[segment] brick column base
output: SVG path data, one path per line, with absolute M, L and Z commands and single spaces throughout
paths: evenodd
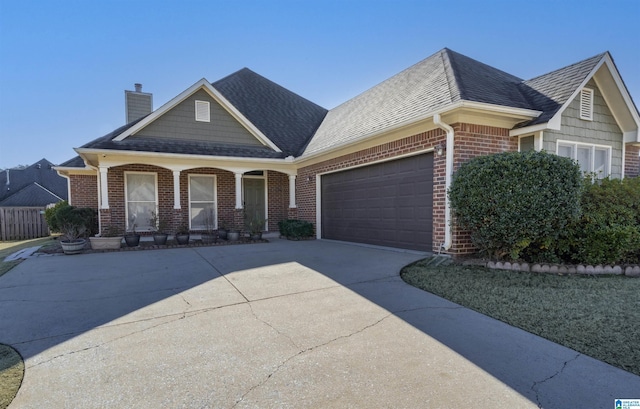
M 288 208 L 287 218 L 290 219 L 298 219 L 298 208 Z
M 99 223 L 100 233 L 104 232 L 105 227 L 111 225 L 111 210 L 109 209 L 99 209 Z
M 184 218 L 184 215 L 182 209 L 173 209 L 172 214 L 172 216 L 170 226 L 171 230 L 175 233 L 179 228 L 187 222 Z

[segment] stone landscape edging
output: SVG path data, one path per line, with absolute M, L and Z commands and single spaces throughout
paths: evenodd
M 606 275 L 625 275 L 631 277 L 640 277 L 640 265 L 625 266 L 615 265 L 595 265 L 564 265 L 541 263 L 536 263 L 530 264 L 525 262 L 521 263 L 487 261 L 485 265 L 487 268 L 505 270 L 557 274 L 561 274 Z

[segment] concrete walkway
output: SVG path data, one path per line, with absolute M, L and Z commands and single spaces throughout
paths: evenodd
M 293 242 L 276 239 L 264 244 L 30 258 L 0 278 L 0 341 L 14 346 L 27 361 L 24 383 L 10 408 L 93 408 L 100 407 L 155 408 L 166 407 L 211 408 L 419 408 L 613 407 L 614 398 L 640 398 L 640 378 L 404 284 L 397 274 L 401 267 L 424 256 L 322 241 Z

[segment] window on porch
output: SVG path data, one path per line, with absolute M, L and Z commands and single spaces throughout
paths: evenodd
M 127 230 L 133 230 L 134 226 L 136 230 L 143 231 L 152 229 L 150 221 L 153 212 L 157 212 L 157 175 L 153 173 L 125 172 L 125 191 Z
M 189 175 L 189 195 L 190 229 L 195 230 L 213 230 L 217 229 L 216 192 L 216 179 L 215 175 Z

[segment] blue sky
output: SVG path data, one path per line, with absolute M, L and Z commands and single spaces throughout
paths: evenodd
M 324 107 L 330 109 L 445 47 L 525 79 L 530 78 L 609 50 L 637 106 L 640 98 L 640 0 L 562 1 L 532 0 L 443 1 L 381 0 L 265 1 L 166 1 L 122 0 L 62 1 L 0 0 L 0 169 L 34 162 L 44 157 L 57 164 L 75 156 L 74 149 L 125 124 L 124 91 L 140 81 L 144 91 L 153 93 L 155 109 L 202 78 L 213 81 L 246 67 Z

